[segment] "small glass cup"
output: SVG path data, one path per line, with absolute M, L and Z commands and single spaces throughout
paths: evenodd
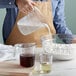
M 41 37 L 41 41 L 43 50 L 43 53 L 39 55 L 40 59 L 40 73 L 47 73 L 51 72 L 52 68 L 52 63 L 53 55 L 52 57 L 53 48 L 53 44 L 54 38 L 53 40 L 53 35 L 47 34 L 49 35 L 45 35 Z
M 33 67 L 35 63 L 35 47 L 36 47 L 35 43 L 20 43 L 22 44 L 18 44 L 20 51 L 21 49 L 20 54 L 20 65 L 27 68 Z
M 40 54 L 40 73 L 50 73 L 52 69 L 52 58 L 53 56 L 52 55 L 47 53 L 42 53 L 44 54 Z

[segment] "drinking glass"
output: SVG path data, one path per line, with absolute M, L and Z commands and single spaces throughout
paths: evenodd
M 32 67 L 34 66 L 35 62 L 35 47 L 36 47 L 35 43 L 23 43 L 19 44 L 16 44 L 20 47 L 18 49 L 20 50 L 20 54 L 19 56 L 20 58 L 19 57 L 20 61 L 20 65 L 27 68 Z
M 54 40 L 53 35 L 49 34 L 47 35 L 45 35 L 41 37 L 41 41 L 43 50 L 43 52 L 44 53 L 40 54 L 39 58 L 40 56 L 40 73 L 47 73 L 51 72 L 52 68 L 52 63 L 53 55 L 52 57 L 53 47 L 54 45 L 53 44 Z
M 42 49 L 43 47 L 44 52 L 51 53 L 53 52 L 54 44 L 55 40 L 54 35 L 48 34 L 49 35 L 45 35 L 41 37 Z
M 54 57 L 50 54 L 48 53 L 44 53 L 39 55 L 40 57 L 40 73 L 47 73 L 51 72 L 52 68 L 52 57 Z

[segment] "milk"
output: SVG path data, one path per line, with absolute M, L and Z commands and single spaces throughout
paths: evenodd
M 44 25 L 47 29 L 48 31 L 49 36 L 51 33 L 49 25 L 45 24 Z
M 40 26 L 26 26 L 22 25 L 18 27 L 20 31 L 23 35 L 27 35 L 32 33 L 36 31 L 37 30 L 42 27 L 42 28 L 45 27 L 47 28 L 48 32 L 49 35 L 50 33 L 50 29 L 48 25 L 46 24 L 37 24 Z

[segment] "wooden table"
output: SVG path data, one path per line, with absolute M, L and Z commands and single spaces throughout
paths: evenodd
M 19 65 L 21 64 L 17 63 L 15 62 L 17 61 L 11 61 L 7 62 L 0 62 L 0 73 L 1 75 L 0 76 L 29 76 L 33 68 L 33 67 L 28 69 L 27 67 L 27 69 Z

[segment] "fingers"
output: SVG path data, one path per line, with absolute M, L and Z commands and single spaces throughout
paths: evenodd
M 25 4 L 21 10 L 21 12 L 26 13 L 31 12 L 33 9 L 34 4 L 35 5 L 33 2 L 31 3 L 32 2 L 26 4 L 26 6 Z
M 32 11 L 33 7 L 34 5 L 35 7 L 35 3 L 31 0 L 17 0 L 16 3 L 19 9 L 19 11 L 24 12 L 22 13 L 26 13 Z
M 31 4 L 34 6 L 36 6 L 36 3 L 32 1 Z
M 20 11 L 23 13 L 28 13 L 28 10 L 25 10 L 25 8 L 22 8 Z

